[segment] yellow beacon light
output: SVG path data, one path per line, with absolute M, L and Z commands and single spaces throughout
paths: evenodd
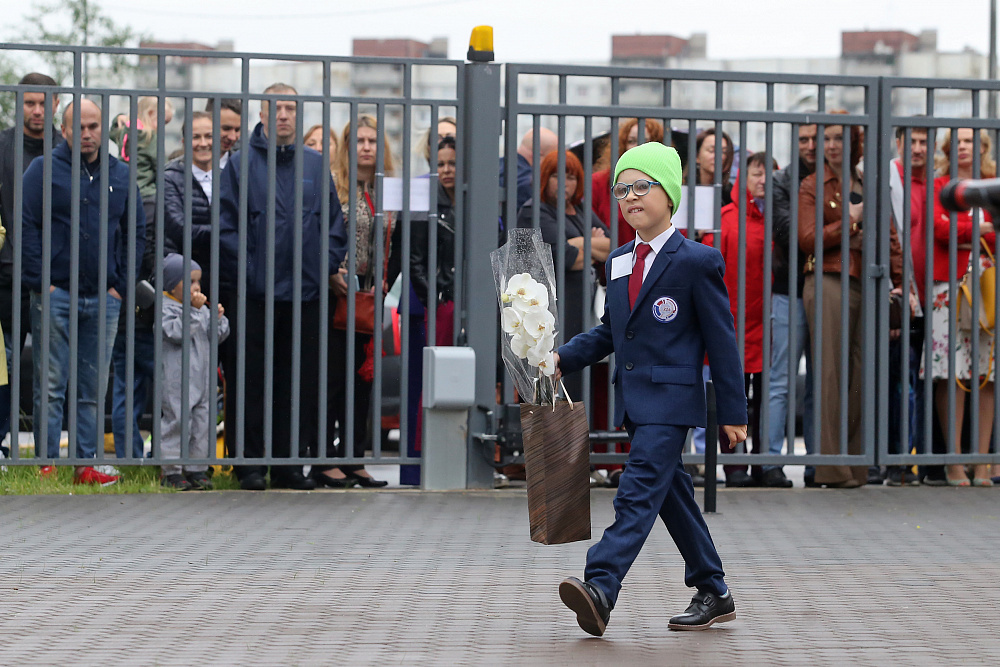
M 493 30 L 492 26 L 476 26 L 472 31 L 467 58 L 469 61 L 478 62 L 489 62 L 494 59 L 493 40 Z

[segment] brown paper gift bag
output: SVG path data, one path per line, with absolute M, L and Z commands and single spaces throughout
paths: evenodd
M 591 539 L 590 502 L 590 456 L 589 425 L 582 403 L 572 404 L 560 401 L 554 405 L 521 404 L 521 419 L 528 490 L 528 503 L 531 540 L 545 544 L 558 544 Z

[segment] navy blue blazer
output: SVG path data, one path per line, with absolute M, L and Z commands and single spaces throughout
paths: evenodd
M 558 349 L 563 374 L 575 373 L 615 352 L 616 360 L 613 380 L 615 387 L 615 426 L 622 426 L 626 414 L 634 424 L 665 424 L 694 427 L 706 425 L 707 412 L 702 367 L 707 352 L 716 393 L 719 425 L 748 424 L 744 380 L 727 289 L 723 281 L 725 265 L 720 251 L 686 239 L 676 230 L 654 259 L 632 311 L 628 302 L 628 274 L 608 281 L 605 311 L 600 323 L 590 331 L 578 335 Z M 613 259 L 633 252 L 633 241 L 612 252 L 606 263 L 606 275 L 611 277 Z

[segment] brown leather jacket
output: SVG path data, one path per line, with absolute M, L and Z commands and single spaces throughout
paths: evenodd
M 823 193 L 824 198 L 823 245 L 822 271 L 826 273 L 840 273 L 842 252 L 842 187 L 840 175 L 826 164 Z M 805 274 L 812 273 L 815 265 L 816 239 L 816 173 L 804 178 L 799 189 L 798 237 L 801 250 L 809 256 L 805 268 Z M 902 253 L 894 225 L 890 225 L 890 271 L 893 287 L 900 286 L 902 278 Z M 849 276 L 860 279 L 862 272 L 862 252 L 861 247 L 862 229 L 851 230 L 851 242 L 849 249 Z

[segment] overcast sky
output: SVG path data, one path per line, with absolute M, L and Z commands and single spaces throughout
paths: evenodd
M 464 59 L 472 26 L 493 25 L 496 56 L 500 62 L 549 62 L 600 63 L 609 60 L 612 34 L 671 34 L 685 38 L 693 32 L 708 32 L 708 57 L 731 59 L 758 57 L 838 56 L 841 30 L 902 29 L 914 33 L 936 27 L 941 51 L 958 51 L 968 46 L 986 54 L 989 40 L 989 0 L 958 0 L 950 3 L 913 0 L 648 0 L 636 2 L 600 2 L 593 0 L 361 0 L 355 2 L 303 0 L 180 0 L 158 1 L 96 0 L 112 18 L 163 41 L 195 41 L 213 45 L 220 40 L 232 40 L 239 51 L 350 55 L 353 37 L 403 37 L 426 41 L 438 36 L 447 36 L 451 58 Z M 23 0 L 0 0 L 4 39 L 16 37 L 15 27 L 35 2 Z

